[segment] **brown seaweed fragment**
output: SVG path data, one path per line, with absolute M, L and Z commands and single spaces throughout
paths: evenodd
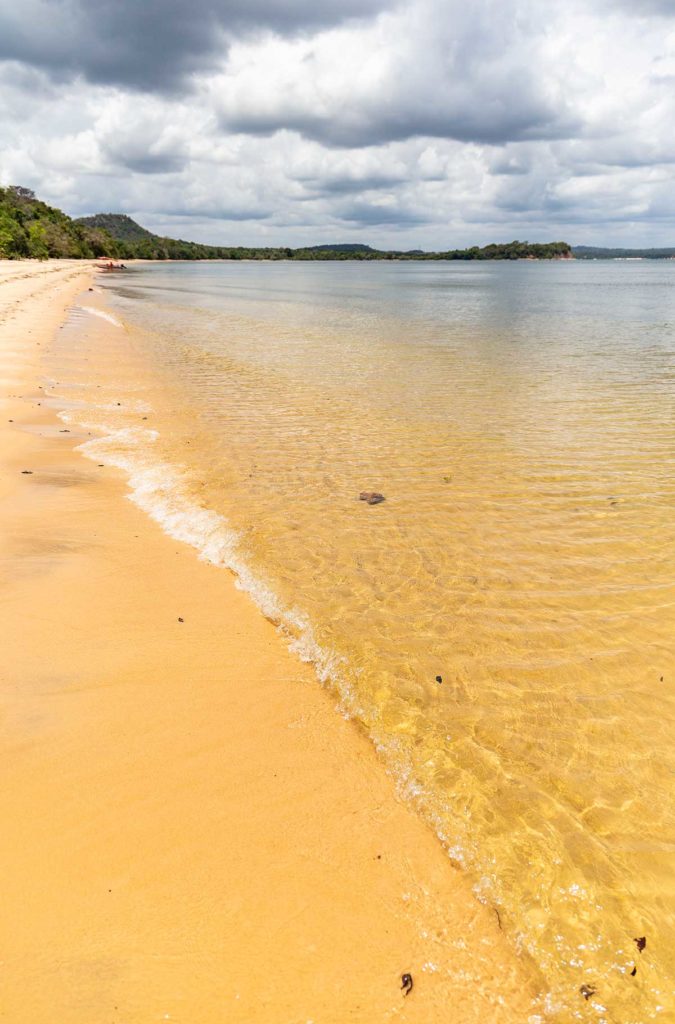
M 636 938 L 633 940 L 636 944 L 639 952 L 641 953 L 646 947 L 647 942 L 646 937 L 642 937 Z

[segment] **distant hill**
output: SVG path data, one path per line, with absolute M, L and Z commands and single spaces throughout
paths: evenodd
M 636 249 L 601 247 L 575 246 L 572 250 L 574 257 L 580 259 L 666 259 L 675 257 L 675 248 L 660 248 Z
M 199 243 L 188 243 L 156 235 L 144 228 L 127 215 L 110 213 L 100 214 L 87 217 L 79 218 L 74 222 L 87 227 L 105 229 L 115 239 L 121 242 L 132 242 L 146 241 L 163 246 L 177 241 L 183 245 L 199 245 Z M 378 252 L 368 245 L 359 243 L 322 244 L 302 248 L 301 252 L 312 253 L 336 253 L 340 254 L 373 253 Z M 289 250 L 295 252 L 301 250 Z
M 364 253 L 377 251 L 368 245 L 356 243 L 342 243 L 338 244 L 327 244 L 303 247 L 305 252 L 327 252 L 350 253 L 355 253 L 359 252 Z
M 151 232 L 144 228 L 127 215 L 110 213 L 100 213 L 95 215 L 76 219 L 74 223 L 87 227 L 106 230 L 114 239 L 126 242 L 133 242 L 156 237 Z
M 241 258 L 232 255 L 233 251 L 230 247 L 211 246 L 157 235 L 144 228 L 126 214 L 100 213 L 87 217 L 79 218 L 73 222 L 86 229 L 94 229 L 106 232 L 116 242 L 116 255 L 120 258 L 193 260 Z

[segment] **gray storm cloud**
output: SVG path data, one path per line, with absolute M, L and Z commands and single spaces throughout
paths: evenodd
M 172 91 L 183 85 L 188 75 L 216 68 L 231 38 L 266 29 L 282 34 L 291 34 L 374 14 L 381 5 L 377 0 L 216 0 L 136 0 L 25 0 L 21 3 L 0 3 L 0 60 L 20 61 L 60 77 L 81 75 L 89 81 L 151 91 Z

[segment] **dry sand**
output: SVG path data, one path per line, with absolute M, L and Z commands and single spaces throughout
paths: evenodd
M 40 359 L 75 295 L 88 285 L 91 269 L 81 263 L 0 263 L 0 612 L 2 620 L 0 843 L 0 1020 L 15 1024 L 114 1024 L 257 1022 L 292 1024 L 339 1022 L 527 1022 L 535 992 L 532 971 L 511 949 L 493 911 L 476 902 L 466 877 L 453 868 L 437 839 L 400 799 L 366 738 L 339 714 L 308 666 L 302 665 L 227 572 L 198 561 L 192 550 L 172 540 L 125 499 L 124 475 L 86 460 L 73 448 L 83 437 L 67 433 L 43 399 Z M 400 990 L 402 973 L 411 972 L 415 988 L 406 998 Z

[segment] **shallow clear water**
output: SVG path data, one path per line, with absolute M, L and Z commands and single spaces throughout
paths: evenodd
M 363 722 L 404 791 L 433 825 L 453 859 L 470 871 L 480 897 L 498 908 L 502 925 L 536 961 L 550 990 L 547 1006 L 558 1018 L 634 1022 L 675 1018 L 675 817 L 672 804 L 675 763 L 675 262 L 654 263 L 378 264 L 153 264 L 101 282 L 136 362 L 132 379 L 110 353 L 90 353 L 71 378 L 55 352 L 61 394 L 71 396 L 70 416 L 108 432 L 88 453 L 128 469 L 138 501 L 168 529 L 214 560 L 233 566 L 269 616 L 279 621 L 351 714 Z M 372 507 L 357 499 L 362 490 L 381 491 L 386 502 Z M 641 954 L 633 939 L 645 935 L 648 944 Z M 597 990 L 588 1000 L 579 992 L 582 984 Z

